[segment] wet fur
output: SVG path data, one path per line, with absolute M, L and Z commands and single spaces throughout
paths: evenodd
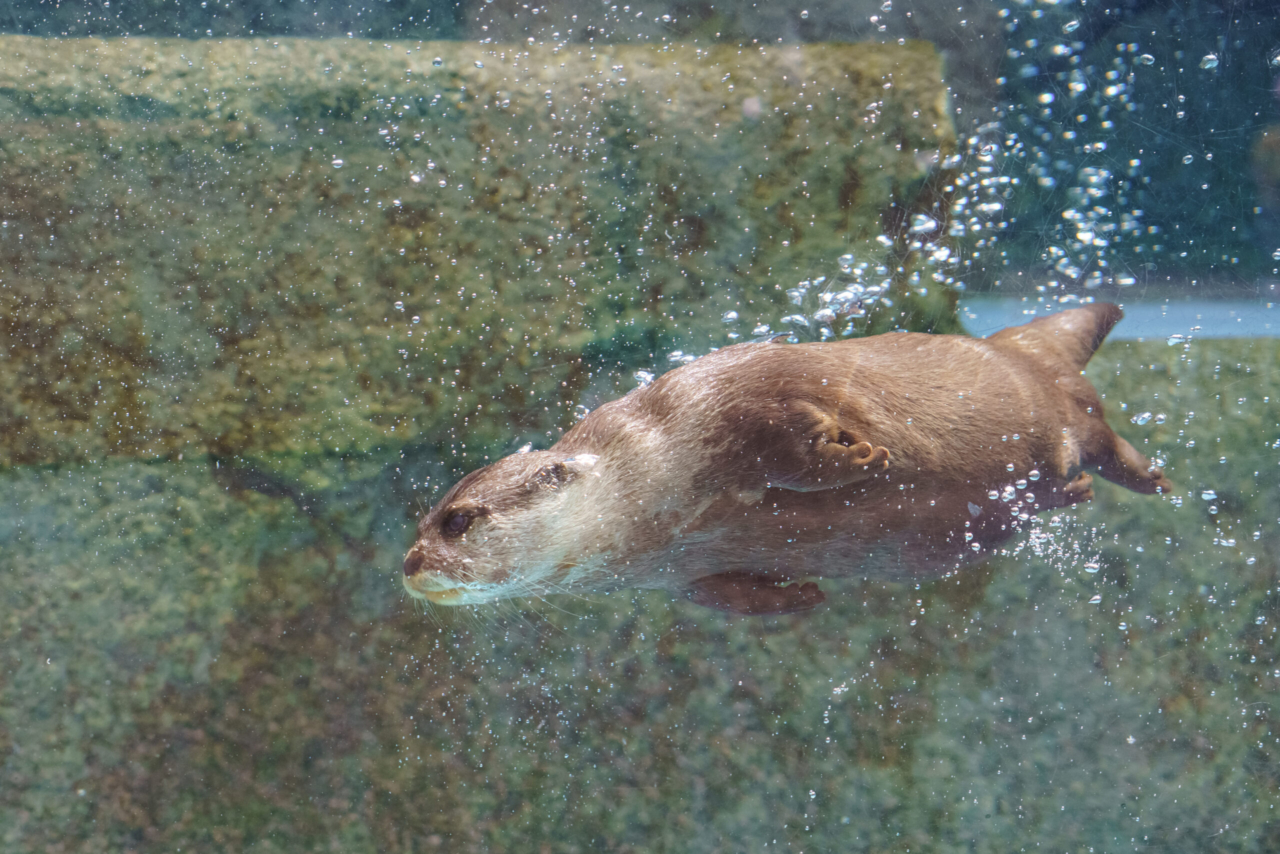
M 1017 528 L 1008 503 L 988 496 L 1037 470 L 1041 477 L 1018 491 L 1018 503 L 1030 514 L 1092 498 L 1089 470 L 1139 493 L 1170 490 L 1162 472 L 1107 426 L 1097 393 L 1081 370 L 1122 312 L 1113 305 L 1095 304 L 1006 329 L 986 339 L 899 333 L 821 344 L 750 343 L 729 347 L 697 360 L 589 414 L 550 450 L 513 455 L 466 476 L 420 522 L 417 541 L 405 561 L 405 585 L 412 595 L 451 605 L 517 596 L 636 587 L 665 588 L 711 607 L 742 613 L 805 611 L 823 600 L 815 584 L 778 586 L 808 576 L 922 579 L 948 573 L 1006 541 Z M 446 518 L 457 512 L 475 514 L 465 535 L 450 538 L 441 531 Z

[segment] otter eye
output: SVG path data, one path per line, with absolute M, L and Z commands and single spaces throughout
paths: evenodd
M 470 526 L 472 521 L 472 517 L 465 513 L 459 512 L 455 512 L 446 517 L 442 525 L 442 533 L 447 536 L 454 537 L 460 536 L 466 532 Z

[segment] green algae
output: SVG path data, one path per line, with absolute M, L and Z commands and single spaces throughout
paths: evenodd
M 406 445 L 489 454 L 510 425 L 542 439 L 571 422 L 573 408 L 596 376 L 653 365 L 667 350 L 721 341 L 720 314 L 739 310 L 744 324 L 777 318 L 786 286 L 833 268 L 837 256 L 887 230 L 897 241 L 899 307 L 885 323 L 954 328 L 954 292 L 907 289 L 917 266 L 902 226 L 917 209 L 945 218 L 937 158 L 956 149 L 937 53 L 925 43 L 754 48 L 484 46 L 453 43 L 261 40 L 0 39 L 0 441 L 0 465 L 205 455 L 263 460 L 285 454 L 358 454 Z
M 1280 680 L 1276 465 L 1280 458 L 1280 344 L 1257 342 L 1109 343 L 1089 366 L 1115 425 L 1146 452 L 1166 457 L 1176 496 L 1142 497 L 1099 483 L 1094 503 L 1045 518 L 991 563 L 927 585 L 827 582 L 829 605 L 806 618 L 733 619 L 649 592 L 534 601 L 424 614 L 403 599 L 396 572 L 417 508 L 396 456 L 313 460 L 323 476 L 313 494 L 269 496 L 205 462 L 142 463 L 117 459 L 94 465 L 7 471 L 0 520 L 0 835 L 9 850 L 286 850 L 415 851 L 756 850 L 766 841 L 818 850 L 1001 852 L 1036 845 L 1049 850 L 1264 851 L 1276 846 L 1280 735 L 1270 704 Z

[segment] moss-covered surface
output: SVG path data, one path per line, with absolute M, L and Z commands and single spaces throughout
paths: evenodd
M 189 460 L 147 464 L 130 460 L 6 471 L 0 491 L 0 842 L 7 851 L 736 851 L 783 849 L 825 851 L 1274 851 L 1280 844 L 1280 728 L 1273 705 L 1280 682 L 1277 465 L 1280 461 L 1280 346 L 1275 342 L 1207 342 L 1107 344 L 1089 368 L 1119 428 L 1146 451 L 1167 458 L 1177 497 L 1138 497 L 1102 483 L 1094 504 L 1040 523 L 993 563 L 926 585 L 827 583 L 830 605 L 806 618 L 736 619 L 649 593 L 554 599 L 423 615 L 401 596 L 397 571 L 415 511 L 396 457 L 307 458 L 328 485 L 309 496 L 270 497 L 252 486 L 254 474 Z M 451 458 L 436 463 L 448 475 L 463 464 Z
M 914 212 L 946 213 L 945 177 L 936 159 L 956 149 L 938 55 L 930 45 L 692 46 L 540 46 L 338 40 L 46 40 L 3 35 L 0 54 L 0 465 L 101 461 L 109 456 L 178 460 L 207 454 L 263 460 L 281 454 L 367 454 L 378 448 L 485 449 L 515 432 L 535 439 L 571 421 L 573 408 L 601 369 L 648 367 L 676 347 L 705 346 L 725 310 L 737 310 L 743 335 L 761 318 L 776 321 L 786 286 L 835 269 L 838 256 L 886 232 L 897 241 L 885 260 L 902 268 L 893 323 L 954 328 L 954 292 L 906 290 L 913 262 L 906 231 Z

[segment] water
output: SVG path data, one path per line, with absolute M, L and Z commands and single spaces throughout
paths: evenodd
M 1245 339 L 1274 338 L 1280 336 L 1280 304 L 1268 301 L 1172 299 L 1157 303 L 1129 302 L 1121 297 L 1116 299 L 1124 308 L 1125 316 L 1110 333 L 1109 340 L 1151 341 L 1168 339 L 1175 335 L 1216 339 Z M 1078 303 L 1037 302 L 1027 298 L 1004 299 L 996 297 L 973 297 L 960 301 L 960 316 L 967 332 L 976 336 L 985 336 L 1001 329 L 1069 308 Z
M 1280 691 L 1280 352 L 1269 286 L 1280 274 L 1277 16 L 1265 6 L 999 2 L 930 9 L 911 3 L 705 5 L 341 3 L 296 16 L 262 3 L 150 5 L 15 0 L 0 26 L 0 338 L 0 834 L 6 850 L 679 851 L 1279 851 Z M 547 447 L 583 413 L 715 348 L 770 334 L 817 340 L 911 328 L 982 335 L 1095 297 L 1120 300 L 1128 313 L 1088 369 L 1114 429 L 1168 470 L 1174 493 L 1140 497 L 1095 479 L 1093 502 L 1027 519 L 1001 555 L 947 578 L 923 582 L 822 581 L 829 603 L 806 617 L 733 618 L 651 590 L 574 594 L 427 613 L 403 595 L 400 568 L 420 515 L 466 472 L 504 454 Z M 995 493 L 1012 507 L 1039 471 Z M 1154 293 L 1145 281 L 1199 282 Z

